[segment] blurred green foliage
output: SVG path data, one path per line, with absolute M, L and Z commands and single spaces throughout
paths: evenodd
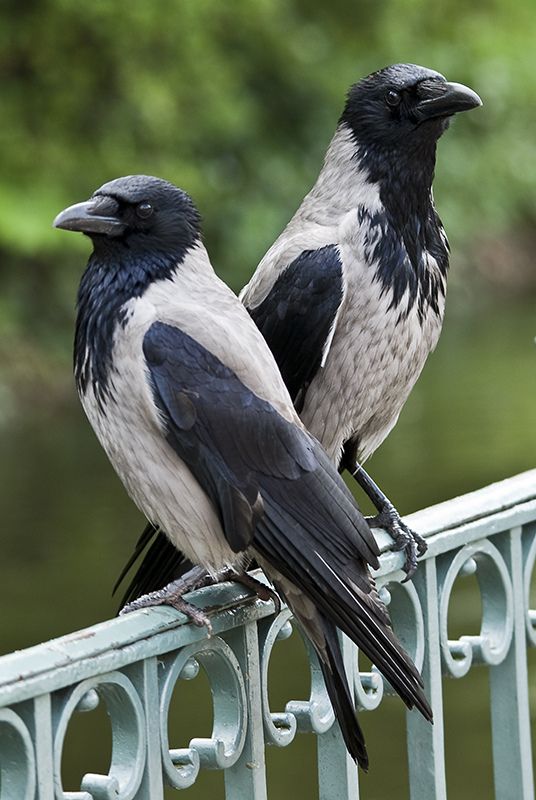
M 507 241 L 505 261 L 522 241 L 529 247 L 536 214 L 536 162 L 533 133 L 536 99 L 534 42 L 536 29 L 533 0 L 430 3 L 425 0 L 330 0 L 231 0 L 162 0 L 158 3 L 57 0 L 4 0 L 0 7 L 0 75 L 2 83 L 0 150 L 2 182 L 0 188 L 0 356 L 15 374 L 31 360 L 33 375 L 43 369 L 42 352 L 50 361 L 67 353 L 74 295 L 88 245 L 82 237 L 66 236 L 51 229 L 51 220 L 63 206 L 85 198 L 104 181 L 123 174 L 142 172 L 166 177 L 192 193 L 205 218 L 205 238 L 217 270 L 236 289 L 241 287 L 315 178 L 350 84 L 374 69 L 400 60 L 422 63 L 475 88 L 485 100 L 484 109 L 457 120 L 441 144 L 435 195 L 457 255 L 483 241 L 497 260 L 498 243 Z

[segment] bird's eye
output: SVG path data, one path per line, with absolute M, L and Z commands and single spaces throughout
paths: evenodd
M 141 218 L 145 219 L 149 217 L 153 214 L 153 206 L 148 202 L 143 202 L 137 205 L 136 211 L 137 215 Z
M 399 105 L 401 101 L 401 95 L 397 91 L 393 90 L 386 91 L 385 100 L 387 105 L 393 108 Z

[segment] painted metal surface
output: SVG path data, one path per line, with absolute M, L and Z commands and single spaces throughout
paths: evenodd
M 167 607 L 144 610 L 0 658 L 0 800 L 161 800 L 165 782 L 179 789 L 193 785 L 202 769 L 224 769 L 226 795 L 233 800 L 262 800 L 266 799 L 265 744 L 287 747 L 304 731 L 317 735 L 319 797 L 323 800 L 358 799 L 359 777 L 345 750 L 313 655 L 310 659 L 311 693 L 308 700 L 289 701 L 284 710 L 271 709 L 268 696 L 268 670 L 273 644 L 291 633 L 291 613 L 285 608 L 275 617 L 272 603 L 258 601 L 234 584 L 204 589 L 191 596 L 194 603 L 210 609 L 214 635 L 186 623 L 183 616 Z M 402 584 L 402 554 L 388 551 L 388 537 L 377 532 L 384 552 L 377 578 L 396 631 L 422 671 L 436 721 L 431 727 L 417 713 L 407 713 L 407 743 L 411 800 L 441 800 L 447 797 L 444 754 L 442 676 L 461 677 L 478 664 L 488 666 L 496 800 L 531 800 L 534 796 L 531 754 L 526 647 L 536 645 L 536 609 L 530 609 L 530 584 L 536 561 L 536 474 L 535 470 L 412 515 L 407 521 L 428 538 L 429 550 L 412 583 Z M 78 791 L 64 792 L 61 775 L 61 759 L 68 726 L 74 713 L 96 707 L 103 702 L 111 719 L 113 746 L 108 775 L 85 774 Z M 213 692 L 214 724 L 211 738 L 193 738 L 186 749 L 173 749 L 168 739 L 167 714 L 176 682 L 194 677 L 200 668 L 206 672 Z M 459 575 L 476 574 L 482 599 L 482 620 L 479 634 L 450 640 L 447 625 L 450 596 Z M 359 673 L 356 649 L 345 639 L 342 649 L 358 707 L 381 712 L 382 697 L 389 691 L 378 672 Z

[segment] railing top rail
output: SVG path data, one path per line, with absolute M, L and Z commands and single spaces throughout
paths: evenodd
M 53 691 L 92 674 L 118 669 L 143 658 L 161 654 L 205 639 L 207 634 L 206 629 L 187 624 L 187 617 L 170 608 L 165 606 L 145 609 L 120 617 L 96 624 L 88 628 L 0 657 L 0 707 L 27 699 L 41 693 Z M 209 617 L 215 634 L 270 615 L 274 610 L 272 601 L 263 602 L 254 598 L 248 590 L 233 584 L 221 584 L 196 591 L 189 596 L 189 601 L 203 608 Z
M 482 488 L 405 516 L 406 523 L 429 541 L 429 548 L 425 558 L 434 557 L 441 553 L 483 536 L 488 536 L 535 519 L 536 513 L 536 468 Z M 392 541 L 385 532 L 378 530 L 376 536 L 382 554 L 379 575 L 385 575 L 396 571 L 402 565 L 402 554 L 391 551 Z
M 97 624 L 91 627 L 0 658 L 0 706 L 22 701 L 39 693 L 52 691 L 84 678 L 85 674 L 95 674 L 96 660 L 100 661 L 98 672 L 103 672 L 204 639 L 207 631 L 185 623 L 187 618 L 170 609 L 162 607 L 142 610 L 126 616 Z M 479 490 L 415 513 L 405 519 L 425 537 L 432 537 L 430 551 L 433 556 L 441 551 L 441 535 L 454 538 L 457 530 L 473 524 L 477 535 L 479 520 L 497 517 L 497 531 L 535 517 L 536 499 L 536 468 Z M 273 611 L 273 604 L 255 600 L 244 588 L 225 584 L 201 590 L 191 595 L 192 601 L 207 610 L 207 599 L 215 610 L 211 615 L 214 632 L 218 633 L 270 615 Z M 401 554 L 389 552 L 382 557 L 381 574 L 389 574 L 399 568 L 402 560 Z M 379 531 L 380 546 L 387 550 L 390 539 Z
M 536 499 L 536 469 L 532 469 L 515 476 L 499 481 L 477 490 L 434 505 L 406 516 L 407 523 L 418 529 L 421 535 L 428 536 L 470 523 L 483 517 L 487 517 Z

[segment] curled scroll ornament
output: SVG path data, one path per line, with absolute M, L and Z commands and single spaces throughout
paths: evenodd
M 488 540 L 481 540 L 464 547 L 451 558 L 451 554 L 438 558 L 439 608 L 439 629 L 442 659 L 445 670 L 454 677 L 461 677 L 466 674 L 474 663 L 493 665 L 501 663 L 505 658 L 509 648 L 513 631 L 513 597 L 512 586 L 507 566 L 499 550 Z M 479 635 L 464 635 L 456 640 L 448 640 L 448 613 L 450 598 L 454 584 L 459 575 L 476 573 L 482 600 L 482 620 Z
M 0 751 L 1 755 L 0 764 L 0 800 L 9 800 L 16 797 L 22 800 L 33 800 L 35 793 L 36 777 L 36 768 L 35 755 L 30 732 L 20 717 L 12 709 L 0 709 Z
M 120 672 L 111 672 L 82 681 L 69 691 L 66 698 L 59 692 L 53 696 L 55 725 L 54 752 L 54 778 L 57 800 L 86 800 L 91 797 L 95 800 L 108 800 L 112 797 L 122 800 L 132 800 L 139 788 L 143 777 L 146 755 L 146 738 L 143 707 L 136 688 L 126 675 Z M 62 754 L 67 727 L 75 710 L 89 710 L 97 705 L 95 693 L 105 702 L 112 726 L 112 757 L 109 773 L 105 775 L 89 773 L 83 777 L 80 792 L 64 792 L 61 774 Z
M 270 658 L 274 644 L 278 640 L 287 638 L 292 634 L 291 615 L 290 609 L 285 609 L 274 618 L 267 618 L 259 623 L 259 645 L 261 661 L 261 685 L 265 734 L 267 742 L 280 746 L 286 746 L 292 742 L 297 731 L 323 733 L 330 729 L 334 721 L 334 714 L 325 687 L 321 669 L 316 654 L 306 638 L 302 636 L 309 659 L 311 684 L 309 700 L 292 700 L 286 703 L 284 712 L 271 712 L 268 694 L 268 674 Z
M 536 609 L 531 609 L 531 584 L 535 567 L 536 559 L 536 525 L 529 526 L 529 530 L 524 535 L 523 547 L 524 551 L 523 557 L 524 569 L 523 579 L 524 591 L 524 605 L 526 617 L 526 626 L 529 645 L 536 646 Z
M 160 707 L 160 718 L 163 768 L 168 781 L 174 787 L 180 789 L 189 787 L 196 781 L 200 768 L 224 769 L 233 765 L 239 758 L 244 745 L 247 729 L 247 711 L 245 685 L 239 662 L 230 647 L 220 637 L 214 636 L 206 640 L 183 648 L 166 664 L 161 684 Z M 176 684 L 179 679 L 187 680 L 196 677 L 200 664 L 205 671 L 211 686 L 214 717 L 213 730 L 210 738 L 193 738 L 187 748 L 173 749 L 169 747 L 168 718 L 171 699 Z

